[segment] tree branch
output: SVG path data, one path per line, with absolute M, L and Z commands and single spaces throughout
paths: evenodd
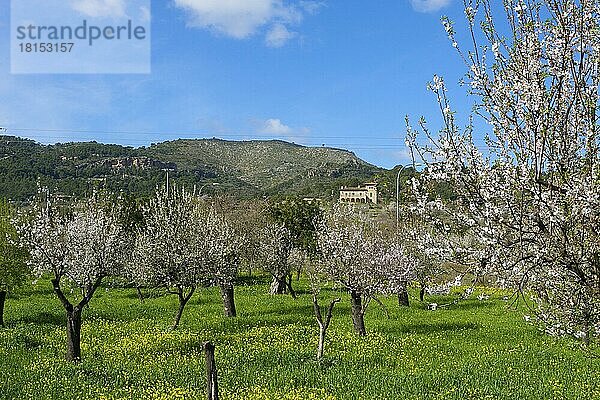
M 73 310 L 73 306 L 64 294 L 60 286 L 60 278 L 56 278 L 51 280 L 52 286 L 53 284 L 53 289 L 55 293 L 61 302 L 63 306 L 68 312 L 72 312 Z

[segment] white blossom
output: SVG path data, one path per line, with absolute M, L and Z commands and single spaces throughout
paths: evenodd
M 484 11 L 482 31 L 477 32 L 472 23 L 473 49 L 466 54 L 458 50 L 468 69 L 467 80 L 471 87 L 470 93 L 479 99 L 475 107 L 478 130 L 488 128 L 485 150 L 473 138 L 474 124 L 461 129 L 444 110 L 444 127 L 437 136 L 421 126 L 431 145 L 419 147 L 413 138 L 414 153 L 419 155 L 427 166 L 420 185 L 412 185 L 417 197 L 425 197 L 423 190 L 441 181 L 451 186 L 456 201 L 444 201 L 439 209 L 446 223 L 451 224 L 457 232 L 463 230 L 479 244 L 488 266 L 492 266 L 503 284 L 532 295 L 537 307 L 537 319 L 544 324 L 548 333 L 577 335 L 588 341 L 600 335 L 600 142 L 598 134 L 600 33 L 599 29 L 600 3 L 567 1 L 560 8 L 548 1 L 540 1 L 536 7 L 527 7 L 528 2 L 521 0 L 506 1 L 507 20 L 513 22 L 510 42 L 497 26 L 501 22 L 491 15 L 492 1 L 483 0 L 479 3 Z M 449 109 L 446 87 L 434 84 L 429 86 L 436 95 L 442 110 Z M 486 52 L 491 50 L 495 57 L 486 58 Z

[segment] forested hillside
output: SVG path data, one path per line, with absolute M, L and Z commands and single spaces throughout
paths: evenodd
M 38 185 L 47 186 L 63 194 L 79 196 L 99 186 L 138 195 L 146 195 L 152 192 L 156 185 L 164 181 L 167 171 L 174 182 L 189 186 L 205 187 L 203 192 L 229 194 L 238 197 L 275 196 L 293 195 L 331 198 L 341 185 L 355 185 L 385 174 L 385 170 L 366 163 L 349 151 L 322 147 L 312 148 L 280 141 L 252 141 L 238 142 L 213 139 L 171 141 L 138 148 L 102 144 L 94 142 L 41 145 L 31 140 L 8 136 L 0 136 L 0 196 L 15 200 L 26 200 L 35 195 Z

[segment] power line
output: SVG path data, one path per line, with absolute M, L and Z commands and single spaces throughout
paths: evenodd
M 171 136 L 202 136 L 202 138 L 210 139 L 222 137 L 253 138 L 252 140 L 260 140 L 260 136 L 266 136 L 259 133 L 215 133 L 195 131 L 182 131 L 178 133 L 163 131 L 136 131 L 114 130 L 94 130 L 72 129 L 59 129 L 37 128 L 17 128 L 11 127 L 10 131 L 37 132 L 46 132 L 95 134 L 136 135 Z M 365 135 L 354 135 L 350 138 L 358 139 L 373 140 L 404 140 L 403 137 L 378 136 L 376 135 L 367 134 Z M 342 136 L 326 136 L 320 135 L 316 136 L 312 135 L 309 137 L 319 141 L 322 139 L 335 139 L 346 140 L 350 137 Z M 295 136 L 291 134 L 289 135 L 271 135 L 272 137 L 287 138 Z M 485 139 L 476 139 L 476 141 L 482 141 Z M 300 138 L 302 135 L 298 135 Z
M 79 135 L 66 135 L 67 133 L 97 135 L 103 134 L 108 135 L 133 135 L 138 136 L 122 141 L 145 146 L 155 140 L 165 141 L 170 140 L 179 140 L 220 139 L 235 138 L 246 141 L 256 141 L 283 140 L 291 143 L 295 138 L 281 135 L 272 135 L 268 137 L 263 137 L 259 134 L 245 134 L 221 133 L 217 135 L 199 132 L 191 133 L 177 133 L 162 131 L 142 131 L 108 130 L 59 129 L 39 128 L 25 128 L 11 127 L 9 131 L 20 132 L 60 133 L 63 135 L 47 135 L 47 139 L 58 140 L 64 140 L 70 142 L 97 141 L 95 137 L 86 137 Z M 306 138 L 308 143 L 301 143 L 301 145 L 313 147 L 322 147 L 357 150 L 406 150 L 403 137 L 391 137 L 371 135 L 355 135 L 351 137 L 337 136 L 311 136 Z M 483 150 L 490 149 L 484 139 L 477 138 L 473 140 L 478 148 Z M 149 137 L 144 139 L 139 138 L 139 135 L 156 136 L 156 138 Z M 7 134 L 7 128 L 3 128 L 0 133 Z M 363 140 L 369 141 L 369 144 L 359 143 Z M 3 142 L 18 142 L 7 140 Z M 372 141 L 379 141 L 380 143 L 372 143 Z M 385 141 L 390 143 L 381 143 Z

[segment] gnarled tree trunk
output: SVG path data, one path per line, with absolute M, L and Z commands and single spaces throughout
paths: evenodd
M 399 306 L 409 307 L 409 296 L 407 288 L 407 284 L 408 283 L 404 282 L 398 294 L 398 302 Z
M 286 292 L 287 286 L 286 277 L 281 278 L 274 276 L 270 287 L 270 294 L 285 294 Z
M 89 284 L 85 287 L 83 299 L 75 306 L 66 298 L 60 286 L 60 277 L 56 277 L 51 281 L 55 293 L 61 302 L 66 312 L 67 320 L 67 349 L 66 360 L 73 362 L 79 362 L 81 359 L 81 338 L 82 312 L 93 296 L 95 292 L 100 285 L 104 276 L 99 276 L 93 283 Z
M 224 312 L 225 316 L 230 317 L 236 317 L 237 313 L 236 314 L 236 309 L 234 295 L 234 287 L 232 283 L 226 284 L 220 286 L 221 296 L 223 301 L 224 307 Z
M 296 294 L 292 286 L 292 275 L 290 274 L 285 276 L 280 277 L 273 275 L 273 278 L 270 289 L 270 294 L 285 294 L 289 292 L 292 297 L 296 300 Z
M 364 321 L 364 311 L 362 303 L 362 294 L 354 290 L 350 292 L 351 298 L 351 309 L 353 325 L 356 332 L 359 336 L 366 336 L 366 331 Z
M 74 307 L 71 311 L 67 310 L 67 353 L 66 357 L 67 361 L 76 362 L 81 361 L 81 338 L 82 316 L 82 310 L 78 307 Z
M 0 291 L 0 327 L 4 327 L 5 326 L 4 321 L 4 310 L 7 293 L 6 291 Z
M 292 297 L 292 298 L 296 299 L 297 298 L 296 293 L 293 288 L 292 285 L 292 275 L 291 272 L 288 276 L 287 283 L 287 287 L 289 292 Z

